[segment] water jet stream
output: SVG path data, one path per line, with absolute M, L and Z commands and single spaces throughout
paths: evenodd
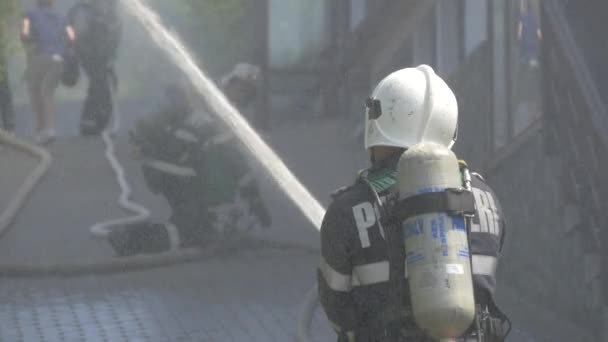
M 282 190 L 316 228 L 320 229 L 325 210 L 321 205 L 297 179 L 278 156 L 260 137 L 214 84 L 195 63 L 191 55 L 177 37 L 166 29 L 162 24 L 158 15 L 140 0 L 123 0 L 122 3 L 125 7 L 144 27 L 161 50 L 165 51 L 178 67 L 183 71 L 197 91 L 202 95 L 216 115 L 233 131 L 246 148 L 263 167 Z M 318 299 L 315 286 L 313 286 L 306 301 L 303 313 L 298 325 L 297 338 L 298 342 L 306 342 L 310 341 L 309 331 Z
M 122 3 L 127 11 L 139 21 L 159 48 L 164 51 L 183 72 L 200 95 L 204 97 L 214 113 L 233 131 L 246 148 L 263 167 L 280 188 L 301 211 L 314 226 L 319 230 L 325 211 L 322 206 L 298 180 L 286 166 L 277 154 L 267 145 L 217 87 L 196 64 L 192 56 L 174 33 L 169 32 L 163 25 L 159 16 L 147 5 L 141 0 L 123 0 Z

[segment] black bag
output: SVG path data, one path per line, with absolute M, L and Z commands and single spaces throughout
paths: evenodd
M 80 77 L 80 66 L 79 61 L 73 49 L 69 49 L 64 55 L 63 65 L 62 84 L 69 88 L 76 86 L 79 81 Z

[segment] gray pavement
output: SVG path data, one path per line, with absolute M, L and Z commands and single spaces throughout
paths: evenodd
M 112 181 L 108 165 L 101 158 L 102 148 L 100 140 L 75 140 L 73 138 L 59 141 L 48 149 L 53 157 L 53 162 L 47 174 L 36 188 L 33 195 L 17 217 L 15 223 L 0 243 L 0 257 L 5 261 L 68 261 L 83 257 L 84 250 L 86 257 L 110 256 L 109 250 L 104 249 L 101 244 L 93 240 L 88 231 L 88 227 L 100 220 L 123 215 L 114 200 L 118 194 L 118 186 Z M 29 169 L 23 169 L 21 174 L 26 174 Z
M 10 198 L 9 194 L 14 194 L 27 177 L 27 170 L 31 170 L 35 165 L 36 161 L 32 158 L 10 148 L 0 145 L 0 192 L 2 193 L 0 196 L 0 208 L 5 208 L 8 204 Z

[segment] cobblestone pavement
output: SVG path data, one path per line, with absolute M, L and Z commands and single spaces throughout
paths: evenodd
M 300 308 L 297 304 L 312 284 L 316 256 L 300 251 L 258 250 L 220 256 L 216 259 L 169 268 L 101 277 L 93 276 L 65 279 L 60 278 L 42 279 L 4 279 L 0 286 L 3 304 L 0 308 L 0 341 L 221 341 L 292 341 Z M 331 341 L 330 332 L 319 313 L 314 323 L 315 339 L 319 341 Z

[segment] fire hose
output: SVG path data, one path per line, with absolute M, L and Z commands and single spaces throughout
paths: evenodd
M 126 179 L 124 170 L 117 158 L 115 154 L 115 148 L 112 137 L 120 130 L 120 121 L 121 117 L 119 108 L 115 95 L 114 87 L 110 87 L 113 106 L 115 112 L 112 118 L 110 126 L 102 132 L 102 138 L 106 147 L 105 156 L 109 162 L 112 169 L 113 170 L 121 191 L 118 202 L 122 208 L 135 214 L 129 217 L 114 219 L 98 223 L 89 228 L 94 237 L 107 238 L 112 227 L 137 223 L 147 220 L 150 216 L 150 210 L 139 204 L 131 201 L 131 187 Z
M 0 213 L 0 238 L 5 235 L 16 216 L 36 186 L 41 180 L 49 168 L 52 162 L 52 158 L 47 151 L 37 146 L 17 138 L 0 128 L 0 144 L 6 145 L 40 160 L 40 162 L 28 176 L 24 183 L 19 188 L 13 196 L 4 211 Z

